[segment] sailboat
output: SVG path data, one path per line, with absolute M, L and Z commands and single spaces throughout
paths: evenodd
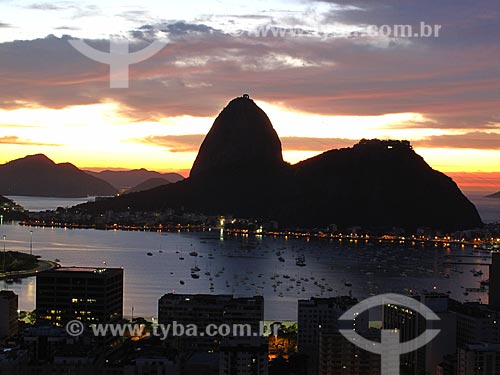
M 296 265 L 300 267 L 302 267 L 306 266 L 305 260 L 305 256 L 303 255 L 301 255 L 296 258 Z
M 199 279 L 200 276 L 196 273 L 200 271 L 200 269 L 197 265 L 197 258 L 195 258 L 195 265 L 192 269 L 191 267 L 191 277 L 194 279 Z

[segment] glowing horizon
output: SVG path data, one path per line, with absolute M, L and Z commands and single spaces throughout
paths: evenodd
M 379 6 L 367 1 L 325 1 L 277 0 L 245 2 L 223 0 L 217 3 L 189 0 L 172 7 L 157 0 L 144 0 L 139 6 L 130 0 L 111 0 L 104 5 L 92 1 L 53 3 L 22 1 L 0 3 L 4 19 L 0 19 L 0 69 L 5 84 L 0 93 L 0 163 L 41 152 L 56 162 L 69 162 L 82 169 L 145 169 L 188 174 L 199 146 L 223 106 L 234 97 L 248 92 L 268 115 L 282 141 L 284 159 L 293 164 L 331 149 L 352 146 L 361 139 L 403 139 L 411 141 L 415 149 L 433 168 L 443 172 L 487 173 L 500 171 L 500 98 L 496 93 L 498 74 L 496 39 L 485 38 L 482 31 L 485 21 L 491 28 L 500 25 L 487 8 L 462 7 L 457 14 L 448 11 L 457 9 L 448 4 L 418 5 L 436 12 L 415 12 L 413 7 L 397 7 L 389 0 Z M 139 49 L 156 37 L 168 43 L 164 49 L 142 63 L 130 66 L 130 89 L 109 89 L 109 68 L 78 53 L 67 41 L 82 37 L 101 50 L 107 50 L 110 35 L 125 37 Z M 401 24 L 403 19 L 411 23 L 445 24 L 437 38 L 362 37 L 367 25 Z M 279 37 L 251 37 L 252 32 L 269 26 L 304 31 L 302 35 L 287 35 Z M 462 22 L 464 14 L 477 16 L 465 27 Z M 356 38 L 345 32 L 359 32 Z
M 190 151 L 176 151 L 166 145 L 148 143 L 148 137 L 174 137 L 186 134 L 205 135 L 209 130 L 215 117 L 203 117 L 181 116 L 162 119 L 156 122 L 148 121 L 137 122 L 120 114 L 120 105 L 108 103 L 88 106 L 77 106 L 61 109 L 34 108 L 30 109 L 0 110 L 0 130 L 9 131 L 11 139 L 4 139 L 0 156 L 0 162 L 3 163 L 32 154 L 43 153 L 58 163 L 69 162 L 82 169 L 138 169 L 143 168 L 165 172 L 181 172 L 185 174 L 192 166 L 199 146 L 192 141 L 184 146 Z M 335 148 L 352 146 L 362 138 L 405 139 L 413 142 L 446 135 L 460 135 L 460 132 L 447 132 L 441 129 L 417 127 L 413 128 L 401 128 L 413 123 L 418 125 L 426 121 L 423 115 L 414 113 L 389 114 L 378 116 L 333 116 L 317 115 L 300 112 L 278 105 L 257 101 L 258 105 L 268 114 L 280 138 L 304 140 L 300 145 L 283 146 L 283 156 L 286 161 L 293 164 Z M 448 148 L 432 148 L 415 146 L 416 150 L 435 168 L 443 172 L 496 172 L 500 161 L 500 151 Z M 306 129 L 301 125 L 305 122 L 309 123 Z

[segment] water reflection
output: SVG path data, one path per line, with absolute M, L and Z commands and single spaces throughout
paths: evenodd
M 37 228 L 29 228 L 10 223 L 0 227 L 0 233 L 7 236 L 6 249 L 29 252 L 30 231 L 33 230 L 33 251 L 45 259 L 58 260 L 65 266 L 107 266 L 125 268 L 124 313 L 129 315 L 133 306 L 135 316 L 157 316 L 157 300 L 166 292 L 233 294 L 239 296 L 264 295 L 266 300 L 266 319 L 296 319 L 297 300 L 313 297 L 325 297 L 351 293 L 359 298 L 381 293 L 432 290 L 447 293 L 459 300 L 486 300 L 486 292 L 466 292 L 466 288 L 478 288 L 480 281 L 488 278 L 488 267 L 461 265 L 457 256 L 453 265 L 443 266 L 451 260 L 448 256 L 474 255 L 472 249 L 445 249 L 440 246 L 405 246 L 398 244 L 376 244 L 361 242 L 312 241 L 256 236 L 228 237 L 218 230 L 208 233 L 155 233 Z M 22 280 L 22 284 L 4 284 L 5 288 L 13 290 L 19 295 L 21 310 L 33 310 L 37 287 L 34 278 Z M 479 278 L 468 271 L 480 267 L 484 273 Z M 192 278 L 194 267 L 199 267 L 198 278 Z M 297 262 L 303 257 L 305 267 Z M 475 261 L 484 263 L 479 255 Z

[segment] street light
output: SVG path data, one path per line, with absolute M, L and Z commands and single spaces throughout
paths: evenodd
M 3 235 L 3 269 L 2 267 L 4 274 L 6 271 L 6 247 L 5 243 L 6 239 L 6 235 Z
M 31 229 L 30 234 L 30 255 L 33 255 L 33 232 Z

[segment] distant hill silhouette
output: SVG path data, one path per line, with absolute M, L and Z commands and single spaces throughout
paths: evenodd
M 499 192 L 486 196 L 486 198 L 491 198 L 500 199 L 500 192 Z
M 409 142 L 397 141 L 363 140 L 352 148 L 329 151 L 295 165 L 284 163 L 281 153 L 281 144 L 269 120 L 262 110 L 250 98 L 237 98 L 229 103 L 216 120 L 200 149 L 189 178 L 182 181 L 143 192 L 129 194 L 115 199 L 79 206 L 78 210 L 96 214 L 109 210 L 124 211 L 128 210 L 155 211 L 170 208 L 207 214 L 232 214 L 237 217 L 248 217 L 277 220 L 283 226 L 322 227 L 334 223 L 344 227 L 355 225 L 374 227 L 401 227 L 410 229 L 429 227 L 450 230 L 482 226 L 481 219 L 475 207 L 462 193 L 452 179 L 433 169 L 413 150 Z
M 152 189 L 161 186 L 170 184 L 171 182 L 164 178 L 151 178 L 147 180 L 128 190 L 124 192 L 127 193 L 131 193 L 144 191 Z
M 175 183 L 184 179 L 184 177 L 176 173 L 161 173 L 144 169 L 135 169 L 137 170 L 121 171 L 115 171 L 107 170 L 99 172 L 86 171 L 88 174 L 106 181 L 112 185 L 117 189 L 130 189 L 152 178 L 161 178 L 166 180 L 171 183 Z
M 105 181 L 89 175 L 73 165 L 69 163 L 65 163 L 57 164 L 44 155 L 39 154 L 27 156 L 21 159 L 14 160 L 0 166 L 0 194 L 7 195 L 72 198 L 78 197 L 115 195 L 116 189 Z
M 422 226 L 451 229 L 476 227 L 482 225 L 480 217 L 475 207 L 465 196 L 451 178 L 433 169 L 414 151 L 409 142 L 398 141 L 363 140 L 352 148 L 329 151 L 295 165 L 295 176 L 299 188 L 302 206 L 299 212 L 306 217 L 316 217 L 318 223 L 324 222 L 332 216 L 323 206 L 331 207 L 342 220 L 348 223 L 359 223 L 363 225 L 374 225 L 378 223 L 385 226 L 415 227 Z
M 0 195 L 0 204 L 9 203 L 14 203 L 9 199 Z

